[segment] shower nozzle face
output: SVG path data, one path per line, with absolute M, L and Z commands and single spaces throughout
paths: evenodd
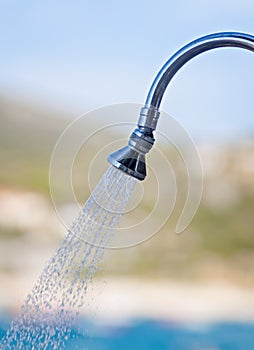
M 153 134 L 153 130 L 148 128 L 138 127 L 140 128 L 135 129 L 129 138 L 128 145 L 113 153 L 109 155 L 108 160 L 112 165 L 121 170 L 127 174 L 136 178 L 140 180 L 144 180 L 146 176 L 146 162 L 145 155 L 149 152 L 153 145 L 154 141 Z
M 133 149 L 129 146 L 125 146 L 125 147 L 109 155 L 108 160 L 110 164 L 121 170 L 127 174 L 138 179 L 139 180 L 144 180 L 146 176 L 145 154 L 139 152 Z

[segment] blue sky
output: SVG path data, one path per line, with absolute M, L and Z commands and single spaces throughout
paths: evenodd
M 241 31 L 254 34 L 254 0 L 227 0 L 133 1 L 111 1 L 75 1 L 55 0 L 34 1 L 0 0 L 1 9 L 0 14 L 1 65 L 0 94 L 38 103 L 46 107 L 65 110 L 74 117 L 89 110 L 114 103 L 129 102 L 143 103 L 154 76 L 171 54 L 191 40 L 203 35 L 219 31 Z M 253 104 L 254 57 L 252 53 L 237 49 L 222 49 L 204 54 L 191 62 L 178 73 L 171 84 L 163 102 L 162 109 L 179 120 L 194 137 L 229 137 L 239 134 L 252 134 L 254 129 Z

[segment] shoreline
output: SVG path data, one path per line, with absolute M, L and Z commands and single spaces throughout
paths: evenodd
M 118 323 L 125 323 L 135 319 L 151 319 L 168 322 L 191 323 L 189 322 L 202 323 L 211 323 L 227 321 L 232 321 L 254 322 L 254 288 L 242 287 L 238 285 L 227 282 L 217 280 L 192 282 L 187 281 L 117 277 L 112 277 L 106 276 L 103 278 L 95 278 L 88 289 L 85 305 L 80 310 L 80 315 L 95 320 L 95 322 Z M 1 283 L 0 296 L 0 310 L 7 310 L 14 316 L 18 311 L 37 278 L 31 275 L 29 277 L 1 275 L 0 278 Z

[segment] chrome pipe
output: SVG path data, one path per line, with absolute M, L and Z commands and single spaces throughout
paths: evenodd
M 228 47 L 236 47 L 248 50 L 254 52 L 254 36 L 248 34 L 235 32 L 221 32 L 208 35 L 197 39 L 189 43 L 174 54 L 163 66 L 154 80 L 148 93 L 145 104 L 146 107 L 152 107 L 157 111 L 159 109 L 162 99 L 168 85 L 180 68 L 193 58 L 204 52 L 217 48 Z
M 149 152 L 153 145 L 155 140 L 153 134 L 158 122 L 160 114 L 159 110 L 163 96 L 170 82 L 180 68 L 193 58 L 204 52 L 214 49 L 224 47 L 236 47 L 248 50 L 254 52 L 254 36 L 248 34 L 235 32 L 221 32 L 208 35 L 197 39 L 189 43 L 174 54 L 164 65 L 159 72 L 154 80 L 148 93 L 145 105 L 141 110 L 138 122 L 137 127 L 131 135 L 127 146 L 122 149 L 111 154 L 108 159 L 111 164 L 130 175 L 140 180 L 144 180 L 146 176 L 145 154 Z

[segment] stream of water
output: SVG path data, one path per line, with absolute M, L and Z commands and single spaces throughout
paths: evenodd
M 65 239 L 50 259 L 26 300 L 19 314 L 11 324 L 0 344 L 0 350 L 19 350 L 60 349 L 64 348 L 65 341 L 69 338 L 72 325 L 81 308 L 85 303 L 86 292 L 93 277 L 103 259 L 105 249 L 104 245 L 110 241 L 114 230 L 117 226 L 126 209 L 127 204 L 135 186 L 136 180 L 111 166 L 98 184 L 81 211 L 78 217 L 71 226 Z

